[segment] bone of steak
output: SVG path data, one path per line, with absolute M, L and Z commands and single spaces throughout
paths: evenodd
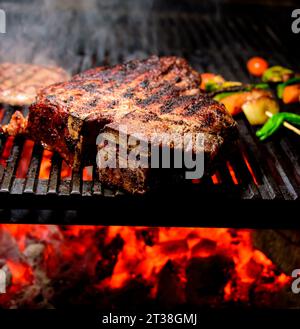
M 127 125 L 129 133 L 142 131 L 145 135 L 151 135 L 154 131 L 167 132 L 204 132 L 207 142 L 205 148 L 206 158 L 212 160 L 218 153 L 225 140 L 233 139 L 236 133 L 236 124 L 232 117 L 228 114 L 224 106 L 200 93 L 200 74 L 193 70 L 184 59 L 176 57 L 160 57 L 153 56 L 145 60 L 136 60 L 112 67 L 102 67 L 89 70 L 73 77 L 70 81 L 53 85 L 43 89 L 38 95 L 36 103 L 30 107 L 28 123 L 28 130 L 31 138 L 49 148 L 60 153 L 65 160 L 75 168 L 79 167 L 84 158 L 90 159 L 96 155 L 96 138 L 100 131 L 118 133 L 118 125 Z M 136 192 L 132 186 L 122 182 L 122 176 L 118 181 L 104 178 L 106 174 L 102 173 L 103 180 L 114 184 L 131 192 Z M 140 191 L 144 191 L 143 186 Z

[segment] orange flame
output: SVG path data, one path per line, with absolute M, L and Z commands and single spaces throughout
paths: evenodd
M 84 167 L 83 171 L 82 176 L 83 181 L 93 181 L 93 167 L 91 166 L 88 166 Z
M 221 182 L 217 174 L 212 175 L 211 177 L 213 184 L 220 184 Z
M 7 161 L 11 152 L 13 145 L 14 139 L 15 138 L 11 136 L 9 137 L 8 137 L 5 143 L 4 148 L 0 157 L 0 165 L 1 165 L 5 168 L 7 164 Z
M 34 142 L 29 140 L 26 140 L 24 144 L 16 173 L 16 177 L 19 178 L 26 178 L 26 174 L 27 174 L 30 163 L 32 153 L 34 145 Z
M 256 185 L 258 185 L 258 182 L 253 170 L 248 160 L 247 156 L 243 153 L 242 154 L 243 158 L 248 169 L 250 173 L 255 184 Z
M 46 150 L 44 150 L 40 167 L 39 175 L 39 179 L 43 179 L 48 180 L 50 175 L 51 165 L 51 159 L 53 155 L 53 152 Z
M 62 162 L 61 173 L 61 178 L 62 180 L 66 180 L 71 179 L 72 175 L 72 171 L 71 167 L 67 165 L 65 161 Z
M 4 109 L 2 108 L 0 108 L 0 122 L 1 122 L 4 116 Z
M 229 171 L 231 177 L 234 184 L 237 185 L 239 184 L 236 174 L 232 166 L 228 160 L 226 163 L 226 164 Z

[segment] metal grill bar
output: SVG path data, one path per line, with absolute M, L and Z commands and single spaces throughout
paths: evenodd
M 31 161 L 28 169 L 26 182 L 25 184 L 24 193 L 34 194 L 32 193 L 34 193 L 36 189 L 36 185 L 38 177 L 38 175 L 40 167 L 41 159 L 43 151 L 42 147 L 38 145 L 35 145 L 33 150 L 32 155 Z
M 51 167 L 50 175 L 49 179 L 48 194 L 57 194 L 58 190 L 59 181 L 60 177 L 59 176 L 61 169 L 62 160 L 61 159 L 57 154 L 54 154 L 51 161 L 52 162 Z

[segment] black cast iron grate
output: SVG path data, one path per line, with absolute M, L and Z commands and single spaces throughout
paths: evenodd
M 229 200 L 233 201 L 250 200 L 298 200 L 300 195 L 300 162 L 299 137 L 285 130 L 266 143 L 259 142 L 255 136 L 255 131 L 241 114 L 237 119 L 241 136 L 239 150 L 219 167 L 215 176 L 203 179 L 200 183 L 190 184 L 173 192 L 164 191 L 144 197 L 132 197 L 115 190 L 102 186 L 97 177 L 96 169 L 93 167 L 93 180 L 84 180 L 82 173 L 73 173 L 69 178 L 61 179 L 62 160 L 54 153 L 48 179 L 39 179 L 39 173 L 42 160 L 43 150 L 41 146 L 35 144 L 26 175 L 21 178 L 16 176 L 22 155 L 24 140 L 17 137 L 13 142 L 7 162 L 0 165 L 0 208 L 15 209 L 19 208 L 34 209 L 75 209 L 82 214 L 78 218 L 79 223 L 90 212 L 111 207 L 126 207 L 131 210 L 150 202 L 162 208 L 166 202 L 166 193 L 183 201 L 209 202 Z M 253 55 L 261 55 L 270 59 L 271 63 L 279 63 L 297 69 L 296 57 L 282 41 L 279 28 L 270 17 L 260 17 L 228 15 L 224 17 L 203 15 L 189 12 L 152 13 L 145 18 L 136 16 L 133 21 L 120 14 L 111 19 L 114 28 L 108 31 L 96 25 L 89 31 L 79 29 L 83 18 L 76 12 L 65 17 L 65 26 L 73 26 L 71 36 L 65 33 L 63 46 L 60 42 L 54 43 L 56 47 L 57 62 L 74 73 L 96 65 L 111 64 L 138 57 L 144 57 L 152 54 L 165 55 L 173 54 L 186 57 L 195 68 L 200 71 L 218 72 L 228 79 L 233 80 L 247 81 L 251 80 L 246 70 L 245 61 Z M 39 47 L 45 46 L 45 39 L 36 39 L 36 44 L 29 56 L 30 62 L 40 62 L 36 59 Z M 223 225 L 221 220 L 210 222 L 193 218 L 187 225 Z M 7 123 L 15 109 L 11 107 L 2 107 L 3 116 L 1 124 Z M 1 152 L 10 141 L 1 138 Z M 62 57 L 62 46 L 71 51 Z M 166 220 L 156 224 L 177 225 Z M 5 49 L 9 49 L 9 42 L 15 42 L 13 38 L 7 40 Z M 1 220 L 5 220 L 7 213 L 3 210 Z M 1 52 L 1 58 L 5 59 L 5 52 Z M 137 219 L 134 224 L 146 224 L 147 222 L 140 223 Z M 227 219 L 224 225 L 231 226 Z M 115 224 L 123 224 L 119 219 Z M 86 219 L 90 224 L 95 221 Z M 25 114 L 28 109 L 21 109 Z M 156 223 L 152 218 L 151 225 Z M 249 225 L 244 221 L 242 225 Z

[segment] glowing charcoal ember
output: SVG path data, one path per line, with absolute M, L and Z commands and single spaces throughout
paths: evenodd
M 16 286 L 20 286 L 29 285 L 31 282 L 32 284 L 33 276 L 32 270 L 29 265 L 25 263 L 25 264 L 20 262 L 18 263 L 15 262 L 10 260 L 6 260 L 6 263 L 11 273 L 12 277 L 12 283 L 13 287 Z
M 252 246 L 251 230 L 243 230 L 220 228 L 170 228 L 74 226 L 34 225 L 0 225 L 0 236 L 4 230 L 9 236 L 18 258 L 5 257 L 5 249 L 0 255 L 12 275 L 8 289 L 10 293 L 10 300 L 0 296 L 0 305 L 6 306 L 13 302 L 20 306 L 35 304 L 32 296 L 26 301 L 18 295 L 30 291 L 40 292 L 44 299 L 43 305 L 56 305 L 56 301 L 67 292 L 73 297 L 68 302 L 72 303 L 73 299 L 86 301 L 91 299 L 101 307 L 106 299 L 118 301 L 120 297 L 138 290 L 140 295 L 139 302 L 155 300 L 165 303 L 175 304 L 187 301 L 197 305 L 205 305 L 208 301 L 218 306 L 229 302 L 246 303 L 261 303 L 252 292 L 256 291 L 266 301 L 290 285 L 290 278 L 279 271 L 267 256 Z M 75 287 L 79 285 L 85 287 L 79 291 Z M 49 289 L 54 292 L 49 294 Z

